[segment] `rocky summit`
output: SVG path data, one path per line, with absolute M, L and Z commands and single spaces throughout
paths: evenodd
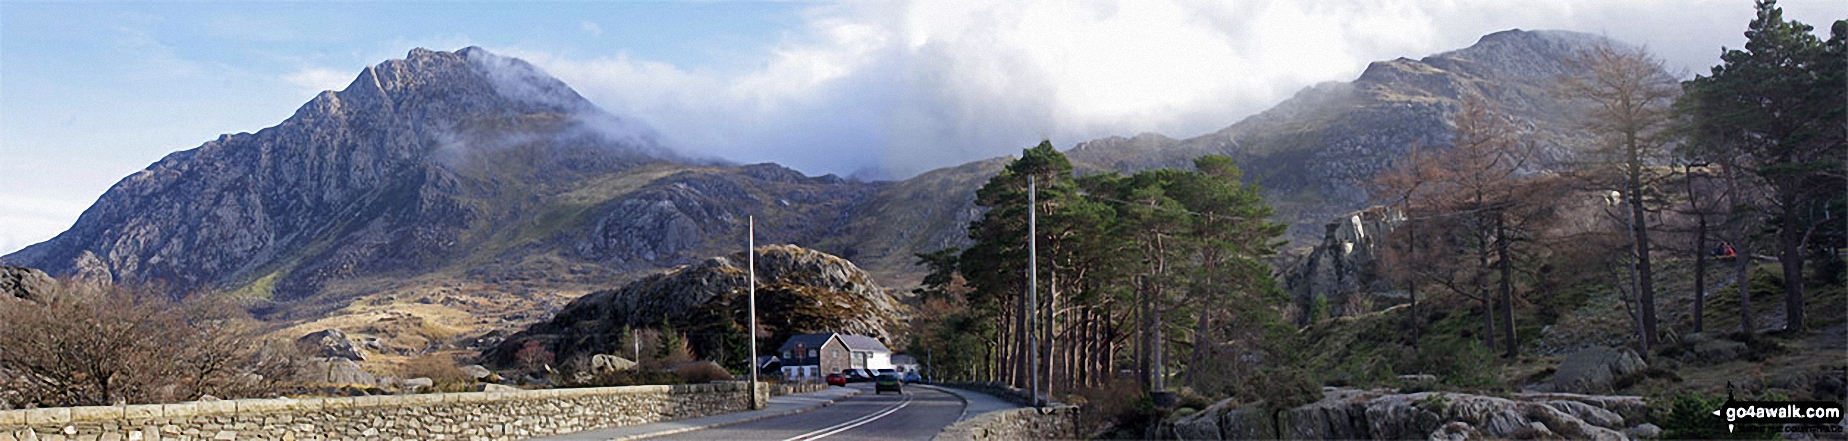
M 536 324 L 484 353 L 486 359 L 508 364 L 527 341 L 540 341 L 561 360 L 604 354 L 628 354 L 632 348 L 618 347 L 623 329 L 662 328 L 686 334 L 693 351 L 703 359 L 728 360 L 726 351 L 744 343 L 724 340 L 742 335 L 745 327 L 748 279 L 745 254 L 739 253 L 705 260 L 638 280 L 620 288 L 595 292 L 573 301 L 549 321 Z M 789 244 L 756 248 L 757 302 L 763 346 L 773 347 L 792 335 L 828 331 L 871 336 L 892 344 L 892 327 L 904 317 L 896 301 L 866 272 L 845 259 Z

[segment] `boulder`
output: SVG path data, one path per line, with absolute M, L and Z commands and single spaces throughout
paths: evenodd
M 296 340 L 296 344 L 306 352 L 317 357 L 336 357 L 359 361 L 366 359 L 361 348 L 357 345 L 340 330 L 331 328 L 305 335 Z
M 636 367 L 637 363 L 624 358 L 613 355 L 603 354 L 592 355 L 590 364 L 592 372 L 599 373 L 625 371 Z
M 1570 354 L 1561 364 L 1554 375 L 1553 388 L 1558 391 L 1584 393 L 1608 392 L 1616 379 L 1646 369 L 1647 365 L 1635 352 L 1627 349 L 1621 350 L 1599 346 L 1593 346 Z
M 1651 439 L 1660 438 L 1662 433 L 1662 429 L 1654 424 L 1645 423 L 1624 430 L 1623 434 L 1633 439 Z
M 404 390 L 412 392 L 420 392 L 429 390 L 434 388 L 434 381 L 426 377 L 420 377 L 403 380 L 400 386 Z
M 495 383 L 499 383 L 502 379 L 499 375 L 485 367 L 480 365 L 468 365 L 461 368 L 470 378 L 478 382 Z
M 519 388 L 495 383 L 479 383 L 472 387 L 472 391 L 483 392 L 514 392 L 523 390 Z
M 354 360 L 341 357 L 323 357 L 311 359 L 305 366 L 302 377 L 312 381 L 330 384 L 373 385 L 377 383 L 376 378 L 362 369 Z

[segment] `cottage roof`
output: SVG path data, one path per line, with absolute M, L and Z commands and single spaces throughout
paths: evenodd
M 851 351 L 868 351 L 890 353 L 891 351 L 879 341 L 871 337 L 855 335 L 840 334 L 840 337 L 845 346 Z
M 817 334 L 804 334 L 792 336 L 781 345 L 778 350 L 779 352 L 793 350 L 798 346 L 808 349 L 819 349 L 838 334 L 832 333 L 821 333 Z

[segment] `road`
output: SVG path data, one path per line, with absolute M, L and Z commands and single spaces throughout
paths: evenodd
M 790 441 L 831 440 L 910 440 L 929 439 L 962 415 L 964 404 L 957 396 L 923 387 L 907 386 L 903 395 L 889 393 L 875 394 L 869 382 L 851 385 L 866 391 L 861 395 L 840 401 L 830 406 L 788 416 L 646 439 L 653 440 L 766 440 Z

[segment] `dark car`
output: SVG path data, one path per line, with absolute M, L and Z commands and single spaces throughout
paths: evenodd
M 896 374 L 881 374 L 875 380 L 875 393 L 879 394 L 889 390 L 890 391 L 902 394 L 902 382 Z
M 873 377 L 872 372 L 862 369 L 848 369 L 843 372 L 846 377 L 848 382 L 853 383 L 872 381 Z
M 899 376 L 902 382 L 903 379 L 901 374 L 900 376 L 896 369 L 879 369 L 875 370 L 874 375 L 892 375 Z
M 839 373 L 834 373 L 826 376 L 825 380 L 827 385 L 834 386 L 847 386 L 847 377 Z

